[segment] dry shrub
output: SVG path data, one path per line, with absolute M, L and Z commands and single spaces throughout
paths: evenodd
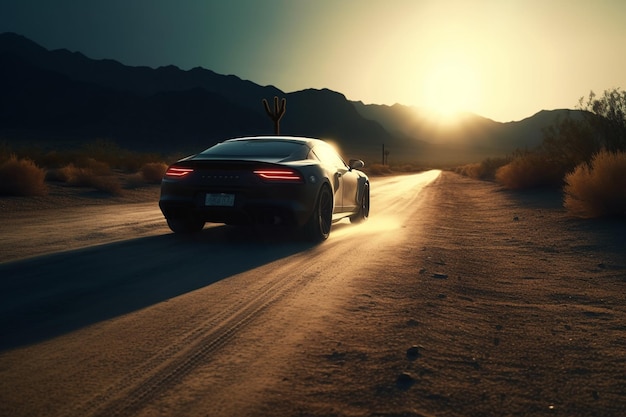
M 479 163 L 469 164 L 454 168 L 454 171 L 459 174 L 470 178 L 482 180 L 494 180 L 498 169 L 503 166 L 511 162 L 511 158 L 507 157 L 502 157 L 500 158 L 487 158 Z
M 23 196 L 44 195 L 48 192 L 45 183 L 45 171 L 39 167 L 30 159 L 18 159 L 15 155 L 11 155 L 9 158 L 0 164 L 0 195 L 14 195 Z
M 127 173 L 133 173 L 139 171 L 146 163 L 159 161 L 163 159 L 158 153 L 140 153 L 121 148 L 118 144 L 113 141 L 105 139 L 97 139 L 97 140 L 84 144 L 78 155 L 84 157 L 92 158 L 98 161 L 101 161 L 113 168 L 121 170 Z
M 43 166 L 47 167 L 48 169 L 52 169 L 57 168 L 69 163 L 67 156 L 60 152 L 55 150 L 51 150 L 44 154 L 38 162 Z
M 564 207 L 573 215 L 586 218 L 612 216 L 626 216 L 626 152 L 620 152 L 614 153 L 606 151 L 601 151 L 594 156 L 589 164 L 581 164 L 565 177 L 564 198 Z
M 479 178 L 485 180 L 494 180 L 496 177 L 497 170 L 513 161 L 511 157 L 500 157 L 498 158 L 487 158 L 480 163 Z
M 59 169 L 51 171 L 48 176 L 48 180 L 52 180 L 64 182 L 70 186 L 81 187 L 90 187 L 114 195 L 118 195 L 122 193 L 122 188 L 121 183 L 117 177 L 113 176 L 107 165 L 94 160 L 89 167 L 77 166 L 71 163 Z M 103 169 L 106 165 L 106 170 Z
M 91 178 L 95 176 L 93 172 L 89 168 L 77 166 L 71 163 L 57 170 L 56 171 L 56 179 L 69 185 L 80 187 L 81 186 L 90 186 Z
M 111 169 L 108 163 L 97 160 L 93 158 L 85 157 L 87 158 L 81 158 L 76 165 L 89 171 L 94 175 L 101 176 L 106 176 L 112 174 Z
M 365 166 L 364 171 L 369 175 L 385 175 L 393 173 L 388 165 L 376 164 L 371 164 L 373 165 Z
M 454 168 L 454 172 L 459 174 L 470 178 L 479 179 L 481 175 L 480 168 L 481 170 L 481 163 L 474 163 L 472 164 L 468 164 Z
M 163 178 L 168 167 L 168 165 L 163 162 L 151 162 L 143 165 L 140 170 L 141 175 L 144 181 L 148 183 L 160 183 Z
M 426 170 L 424 166 L 407 163 L 403 164 L 393 166 L 393 172 L 414 173 L 422 172 Z
M 496 181 L 508 189 L 516 190 L 558 185 L 562 184 L 562 179 L 563 175 L 559 166 L 550 160 L 545 155 L 538 153 L 529 153 L 514 159 L 509 163 L 497 169 L 495 176 Z

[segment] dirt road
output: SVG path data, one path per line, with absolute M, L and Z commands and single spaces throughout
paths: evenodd
M 432 172 L 416 175 L 374 179 L 371 218 L 365 225 L 335 224 L 329 241 L 317 246 L 286 241 L 280 237 L 261 237 L 229 227 L 210 227 L 194 239 L 181 239 L 169 233 L 149 208 L 124 222 L 141 237 L 115 239 L 115 217 L 127 218 L 124 209 L 117 206 L 86 242 L 107 244 L 0 264 L 0 416 L 445 416 L 511 415 L 622 416 L 626 410 L 626 268 L 623 221 L 585 223 L 567 218 L 550 196 L 510 195 L 491 184 L 475 182 L 449 173 Z M 79 242 L 89 215 L 73 216 L 66 241 Z M 64 234 L 46 233 L 52 243 Z

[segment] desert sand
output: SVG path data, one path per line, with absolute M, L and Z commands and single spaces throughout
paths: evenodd
M 399 251 L 382 251 L 375 271 L 353 278 L 349 295 L 338 299 L 334 314 L 324 317 L 324 326 L 298 330 L 303 336 L 298 348 L 276 362 L 274 380 L 254 396 L 254 407 L 240 410 L 240 415 L 314 416 L 626 416 L 626 223 L 620 219 L 584 220 L 569 217 L 562 207 L 558 191 L 509 192 L 494 183 L 482 182 L 445 172 L 422 193 L 413 216 L 401 228 L 410 234 Z M 158 197 L 158 188 L 148 187 L 137 194 L 114 198 L 91 195 L 76 195 L 76 190 L 60 190 L 35 199 L 2 198 L 0 204 L 5 221 L 24 216 L 33 216 L 33 222 L 44 222 L 48 211 L 80 204 L 133 204 Z M 0 362 L 10 376 L 10 358 L 23 358 L 27 351 L 0 352 Z M 0 385 L 0 398 L 12 398 L 14 385 L 5 379 Z M 168 408 L 152 407 L 136 415 L 167 415 Z M 173 410 L 177 405 L 165 396 L 159 400 Z M 244 358 L 249 351 L 243 348 L 234 352 Z

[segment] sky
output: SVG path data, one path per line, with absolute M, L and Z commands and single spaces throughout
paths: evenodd
M 449 117 L 459 111 L 468 111 L 502 122 L 521 120 L 543 110 L 578 107 L 580 97 L 614 88 L 626 89 L 626 0 L 474 0 L 468 1 L 430 0 L 41 0 L 0 0 L 0 32 L 16 32 L 49 49 L 66 49 L 80 52 L 93 59 L 113 59 L 127 65 L 155 67 L 173 65 L 185 70 L 199 66 L 226 75 L 232 74 L 261 85 L 274 85 L 286 93 L 311 88 L 327 88 L 344 94 L 348 99 L 371 104 L 402 104 L 436 111 Z

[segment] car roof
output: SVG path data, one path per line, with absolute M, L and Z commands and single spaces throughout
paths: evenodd
M 241 137 L 233 138 L 223 141 L 225 142 L 248 141 L 252 141 L 256 140 L 263 141 L 282 141 L 296 143 L 307 144 L 311 147 L 318 143 L 326 143 L 320 139 L 312 138 L 308 137 L 288 136 L 250 136 L 248 137 Z

